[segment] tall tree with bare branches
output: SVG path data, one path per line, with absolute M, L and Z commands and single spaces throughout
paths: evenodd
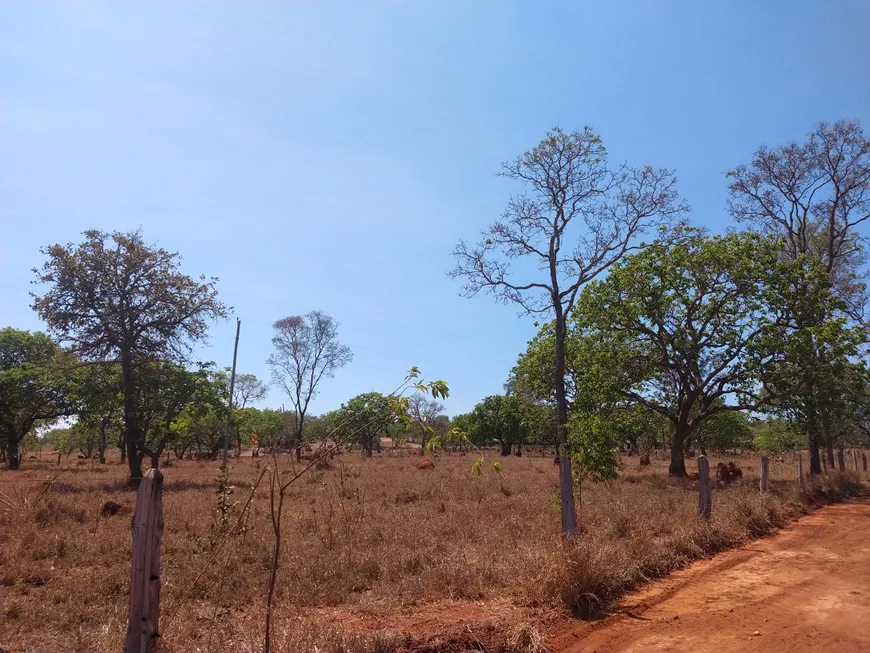
M 502 165 L 500 176 L 522 183 L 527 190 L 509 198 L 502 218 L 483 231 L 476 247 L 461 241 L 453 252 L 457 264 L 450 275 L 465 279 L 464 294 L 471 297 L 482 291 L 490 291 L 499 302 L 518 304 L 522 313 L 555 317 L 555 357 L 553 363 L 560 451 L 560 482 L 562 530 L 572 534 L 577 528 L 568 446 L 568 408 L 565 393 L 565 348 L 566 320 L 582 287 L 630 252 L 644 246 L 638 239 L 647 230 L 663 227 L 685 213 L 687 206 L 678 198 L 674 171 L 650 167 L 632 168 L 625 164 L 612 166 L 601 138 L 589 127 L 571 133 L 556 127 L 533 149 Z M 531 262 L 515 272 L 510 264 L 521 259 Z
M 776 235 L 783 240 L 783 253 L 793 261 L 806 257 L 820 261 L 846 311 L 831 302 L 828 312 L 798 315 L 802 327 L 811 328 L 838 313 L 856 324 L 866 324 L 864 313 L 867 305 L 865 235 L 863 231 L 870 218 L 870 142 L 858 122 L 841 120 L 832 124 L 819 123 L 803 142 L 794 141 L 778 147 L 759 147 L 748 165 L 740 165 L 728 173 L 730 194 L 729 209 L 736 220 L 747 223 L 751 228 Z M 781 394 L 798 402 L 809 441 L 811 472 L 820 473 L 819 447 L 824 443 L 829 464 L 834 465 L 834 436 L 831 425 L 834 401 L 845 391 L 831 373 L 824 351 L 817 350 L 795 362 L 794 386 Z M 798 296 L 806 294 L 806 288 L 794 288 Z
M 312 311 L 303 316 L 289 316 L 275 322 L 272 342 L 275 350 L 266 362 L 271 366 L 274 382 L 285 389 L 295 410 L 292 419 L 293 438 L 297 459 L 300 459 L 305 419 L 310 401 L 315 397 L 322 378 L 332 378 L 335 372 L 353 360 L 351 349 L 338 341 L 338 322 L 328 315 L 319 311 Z

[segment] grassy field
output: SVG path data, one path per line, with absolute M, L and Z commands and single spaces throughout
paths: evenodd
M 640 468 L 636 457 L 622 458 L 620 480 L 577 488 L 582 534 L 568 542 L 558 534 L 557 473 L 551 457 L 502 458 L 503 472 L 471 476 L 472 457 L 443 455 L 434 459 L 435 470 L 417 470 L 418 456 L 389 451 L 368 460 L 350 452 L 336 458 L 328 469 L 308 473 L 290 490 L 285 505 L 280 571 L 277 585 L 273 651 L 321 651 L 460 650 L 476 642 L 489 650 L 543 651 L 542 627 L 551 613 L 568 610 L 585 617 L 593 616 L 626 591 L 694 560 L 768 533 L 821 502 L 856 490 L 855 474 L 826 476 L 800 491 L 793 456 L 771 460 L 771 492 L 758 492 L 759 457 L 735 459 L 745 472 L 742 481 L 727 488 L 714 487 L 712 518 L 708 524 L 698 520 L 696 482 L 667 478 L 665 460 L 656 458 L 649 468 Z M 135 494 L 125 486 L 125 469 L 115 461 L 103 466 L 73 459 L 60 463 L 43 453 L 42 460 L 26 460 L 21 472 L 0 472 L 0 646 L 5 651 L 120 651 L 125 632 L 131 544 L 130 525 Z M 269 512 L 268 482 L 255 491 L 243 532 L 224 538 L 219 527 L 216 487 L 217 463 L 184 461 L 165 468 L 161 641 L 164 651 L 261 651 L 265 602 L 274 540 Z M 258 475 L 273 460 L 241 457 L 230 470 L 237 505 L 229 519 L 235 523 Z M 118 516 L 100 515 L 107 500 L 123 506 Z M 280 467 L 289 470 L 290 458 L 282 455 Z M 711 466 L 724 459 L 711 455 Z M 57 475 L 49 488 L 43 480 Z

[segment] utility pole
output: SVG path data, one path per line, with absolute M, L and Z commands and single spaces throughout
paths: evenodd
M 230 382 L 229 395 L 229 414 L 227 427 L 225 432 L 223 458 L 223 469 L 227 470 L 227 462 L 229 443 L 229 439 L 233 424 L 233 398 L 236 369 L 238 347 L 240 330 L 240 319 L 237 317 L 237 325 L 235 339 L 233 359 Z

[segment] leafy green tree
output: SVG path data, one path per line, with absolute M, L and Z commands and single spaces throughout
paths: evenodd
M 205 339 L 209 320 L 226 317 L 226 307 L 217 299 L 216 278 L 193 278 L 181 272 L 179 255 L 146 243 L 140 232 L 108 233 L 91 230 L 84 232 L 85 240 L 81 244 L 54 245 L 41 249 L 48 258 L 41 269 L 34 270 L 38 282 L 49 286 L 44 294 L 35 298 L 33 307 L 59 341 L 69 344 L 76 355 L 87 361 L 117 361 L 121 369 L 125 442 L 131 481 L 136 482 L 142 475 L 142 459 L 147 455 L 142 412 L 139 402 L 140 371 L 154 360 L 185 361 L 192 345 Z
M 283 432 L 284 420 L 283 412 L 279 410 L 267 409 L 262 409 L 258 414 L 255 422 L 255 426 L 258 436 L 258 442 L 261 447 L 277 447 L 280 443 Z
M 616 461 L 612 449 L 630 440 L 631 405 L 619 391 L 625 381 L 619 367 L 613 367 L 612 349 L 591 339 L 578 338 L 570 331 L 566 346 L 566 376 L 565 385 L 569 399 L 570 417 L 568 431 L 573 460 L 581 475 L 596 480 L 606 480 L 616 475 Z M 548 324 L 543 327 L 520 358 L 512 373 L 514 388 L 542 402 L 552 402 L 553 393 L 552 378 L 549 372 L 550 353 L 554 347 L 553 324 Z
M 471 247 L 461 241 L 454 252 L 457 264 L 451 275 L 465 279 L 466 297 L 488 290 L 498 301 L 517 304 L 524 313 L 553 316 L 554 346 L 551 364 L 561 454 L 560 473 L 562 531 L 572 534 L 576 529 L 568 439 L 568 403 L 565 386 L 567 320 L 581 288 L 642 243 L 637 240 L 644 231 L 666 223 L 686 210 L 675 192 L 676 179 L 672 171 L 648 166 L 634 170 L 625 165 L 611 166 L 602 140 L 589 126 L 578 132 L 566 132 L 557 127 L 549 131 L 537 147 L 502 165 L 501 176 L 523 184 L 527 191 L 509 198 L 503 217 L 483 232 L 479 244 Z M 521 271 L 538 270 L 538 274 L 518 277 L 510 262 L 525 258 L 530 264 L 520 266 Z
M 62 455 L 68 457 L 76 447 L 74 437 L 70 428 L 66 427 L 56 427 L 48 430 L 42 436 L 43 441 L 51 446 L 53 453 L 58 456 L 58 464 Z
M 754 431 L 754 447 L 764 451 L 780 452 L 785 451 L 793 451 L 801 447 L 802 435 L 794 430 L 787 420 L 779 419 L 769 419 L 760 423 Z
M 99 452 L 100 438 L 99 432 L 88 424 L 81 422 L 77 422 L 69 428 L 69 437 L 71 449 L 77 449 L 85 458 L 89 459 Z
M 782 411 L 808 438 L 811 472 L 821 473 L 820 447 L 824 445 L 829 464 L 833 466 L 837 424 L 843 424 L 840 380 L 836 371 L 840 361 L 830 361 L 825 350 L 816 348 L 810 334 L 832 320 L 844 315 L 854 326 L 862 327 L 868 298 L 866 284 L 866 256 L 863 228 L 870 215 L 870 142 L 857 121 L 839 121 L 833 124 L 819 123 L 802 142 L 791 142 L 779 147 L 761 147 L 753 155 L 749 164 L 739 166 L 729 172 L 730 210 L 736 220 L 746 223 L 749 228 L 780 236 L 783 254 L 792 261 L 816 264 L 824 270 L 839 301 L 817 304 L 806 302 L 794 318 L 808 336 L 794 359 L 787 376 L 780 379 Z M 797 295 L 804 295 L 804 288 L 797 284 L 794 289 Z
M 746 449 L 754 449 L 755 434 L 750 424 L 748 415 L 741 411 L 724 410 L 713 414 L 707 419 L 699 424 L 694 433 L 695 439 L 704 454 L 707 448 L 723 453 L 729 450 Z
M 223 379 L 213 374 L 208 365 L 200 365 L 198 369 L 193 370 L 167 362 L 155 362 L 140 367 L 138 378 L 143 439 L 136 447 L 150 457 L 153 469 L 159 467 L 159 458 L 165 449 L 179 433 L 179 419 L 185 411 L 193 429 L 194 442 L 200 445 L 205 444 L 210 455 L 214 456 L 223 444 L 223 437 L 227 422 L 227 406 L 225 398 Z M 205 433 L 209 435 L 207 442 L 203 442 Z
M 109 363 L 85 366 L 77 371 L 77 381 L 75 388 L 78 406 L 77 415 L 78 432 L 91 444 L 90 438 L 95 435 L 100 464 L 105 464 L 106 460 L 105 455 L 109 440 L 109 433 L 123 432 L 123 405 L 121 372 L 120 365 Z
M 470 441 L 479 446 L 486 445 L 492 442 L 498 442 L 500 446 L 500 452 L 502 456 L 510 455 L 514 447 L 521 447 L 526 437 L 522 402 L 515 396 L 493 395 L 485 398 L 475 406 L 470 414 L 468 434 Z
M 294 409 L 291 414 L 292 439 L 296 450 L 297 462 L 300 458 L 308 407 L 310 402 L 316 395 L 321 381 L 325 378 L 332 378 L 335 372 L 353 360 L 351 349 L 338 341 L 338 322 L 328 315 L 319 311 L 312 311 L 303 316 L 291 316 L 275 321 L 272 342 L 275 350 L 267 361 L 272 369 L 274 382 L 284 389 L 289 397 Z
M 49 337 L 41 333 L 5 328 L 0 331 L 0 438 L 4 446 L 9 470 L 19 470 L 21 457 L 18 445 L 34 428 L 63 416 L 70 415 L 75 410 L 71 370 L 72 361 Z
M 777 240 L 746 232 L 710 237 L 697 229 L 681 229 L 678 242 L 658 242 L 615 266 L 606 280 L 587 285 L 572 317 L 571 328 L 581 364 L 575 362 L 576 396 L 593 397 L 600 381 L 609 387 L 597 391 L 603 398 L 614 392 L 667 418 L 673 425 L 670 474 L 685 476 L 684 445 L 702 423 L 719 412 L 757 409 L 775 398 L 765 383 L 781 364 L 798 330 L 791 321 L 796 279 L 805 276 L 808 290 L 820 301 L 832 301 L 825 280 L 811 270 L 781 258 Z
M 233 412 L 232 427 L 236 444 L 237 456 L 240 456 L 243 443 L 242 428 L 248 404 L 254 402 L 262 400 L 268 394 L 268 385 L 262 382 L 253 374 L 237 374 L 233 388 Z M 223 392 L 227 402 L 229 397 L 231 381 L 231 368 L 225 368 L 222 370 L 214 373 L 215 381 L 224 385 Z
M 664 443 L 670 443 L 672 428 L 671 422 L 658 413 L 651 411 L 640 405 L 628 403 L 613 407 L 607 414 L 609 423 L 608 427 L 612 434 L 611 440 L 616 444 L 633 452 L 647 452 L 657 449 Z
M 396 413 L 390 397 L 377 392 L 368 392 L 353 397 L 337 411 L 337 419 L 339 426 L 337 433 L 341 435 L 341 439 L 358 444 L 365 455 L 371 456 L 374 450 L 380 451 L 380 436 L 390 425 L 396 422 Z

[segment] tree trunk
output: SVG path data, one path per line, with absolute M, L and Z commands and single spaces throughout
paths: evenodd
M 101 421 L 100 426 L 100 434 L 98 451 L 99 451 L 99 464 L 105 464 L 106 461 L 105 456 L 105 452 L 107 448 L 107 441 L 105 421 Z
M 132 485 L 137 486 L 142 477 L 142 461 L 144 457 L 143 453 L 138 448 L 134 442 L 128 442 L 126 446 L 128 467 L 130 472 L 129 480 Z
M 842 447 L 838 449 L 837 455 L 838 463 L 838 467 L 840 472 L 845 472 L 845 462 L 844 451 Z
M 573 482 L 567 430 L 568 416 L 565 383 L 565 325 L 561 303 L 557 300 L 554 304 L 556 314 L 555 318 L 555 362 L 554 366 L 558 433 L 560 452 L 559 475 L 560 506 L 561 522 L 563 533 L 571 535 L 577 531 L 577 523 L 573 490 Z
M 512 447 L 510 443 L 500 442 L 500 456 L 510 456 Z
M 833 469 L 834 467 L 834 449 L 833 436 L 828 411 L 826 407 L 822 405 L 819 410 L 819 414 L 822 428 L 822 434 L 826 452 L 828 465 Z
M 20 457 L 18 440 L 15 434 L 9 434 L 8 438 L 7 447 L 8 469 L 11 470 L 18 470 L 20 467 Z
M 122 367 L 124 410 L 124 416 L 127 456 L 127 460 L 130 472 L 129 482 L 137 487 L 142 477 L 142 454 L 139 450 L 139 427 L 136 403 L 133 363 L 129 353 L 122 353 Z
M 684 419 L 679 419 L 675 427 L 671 449 L 671 460 L 669 468 L 669 475 L 674 476 L 683 477 L 687 476 L 684 455 L 684 446 L 689 433 L 688 425 Z
M 819 442 L 813 433 L 808 434 L 808 439 L 810 462 L 810 474 L 822 474 L 822 469 Z

